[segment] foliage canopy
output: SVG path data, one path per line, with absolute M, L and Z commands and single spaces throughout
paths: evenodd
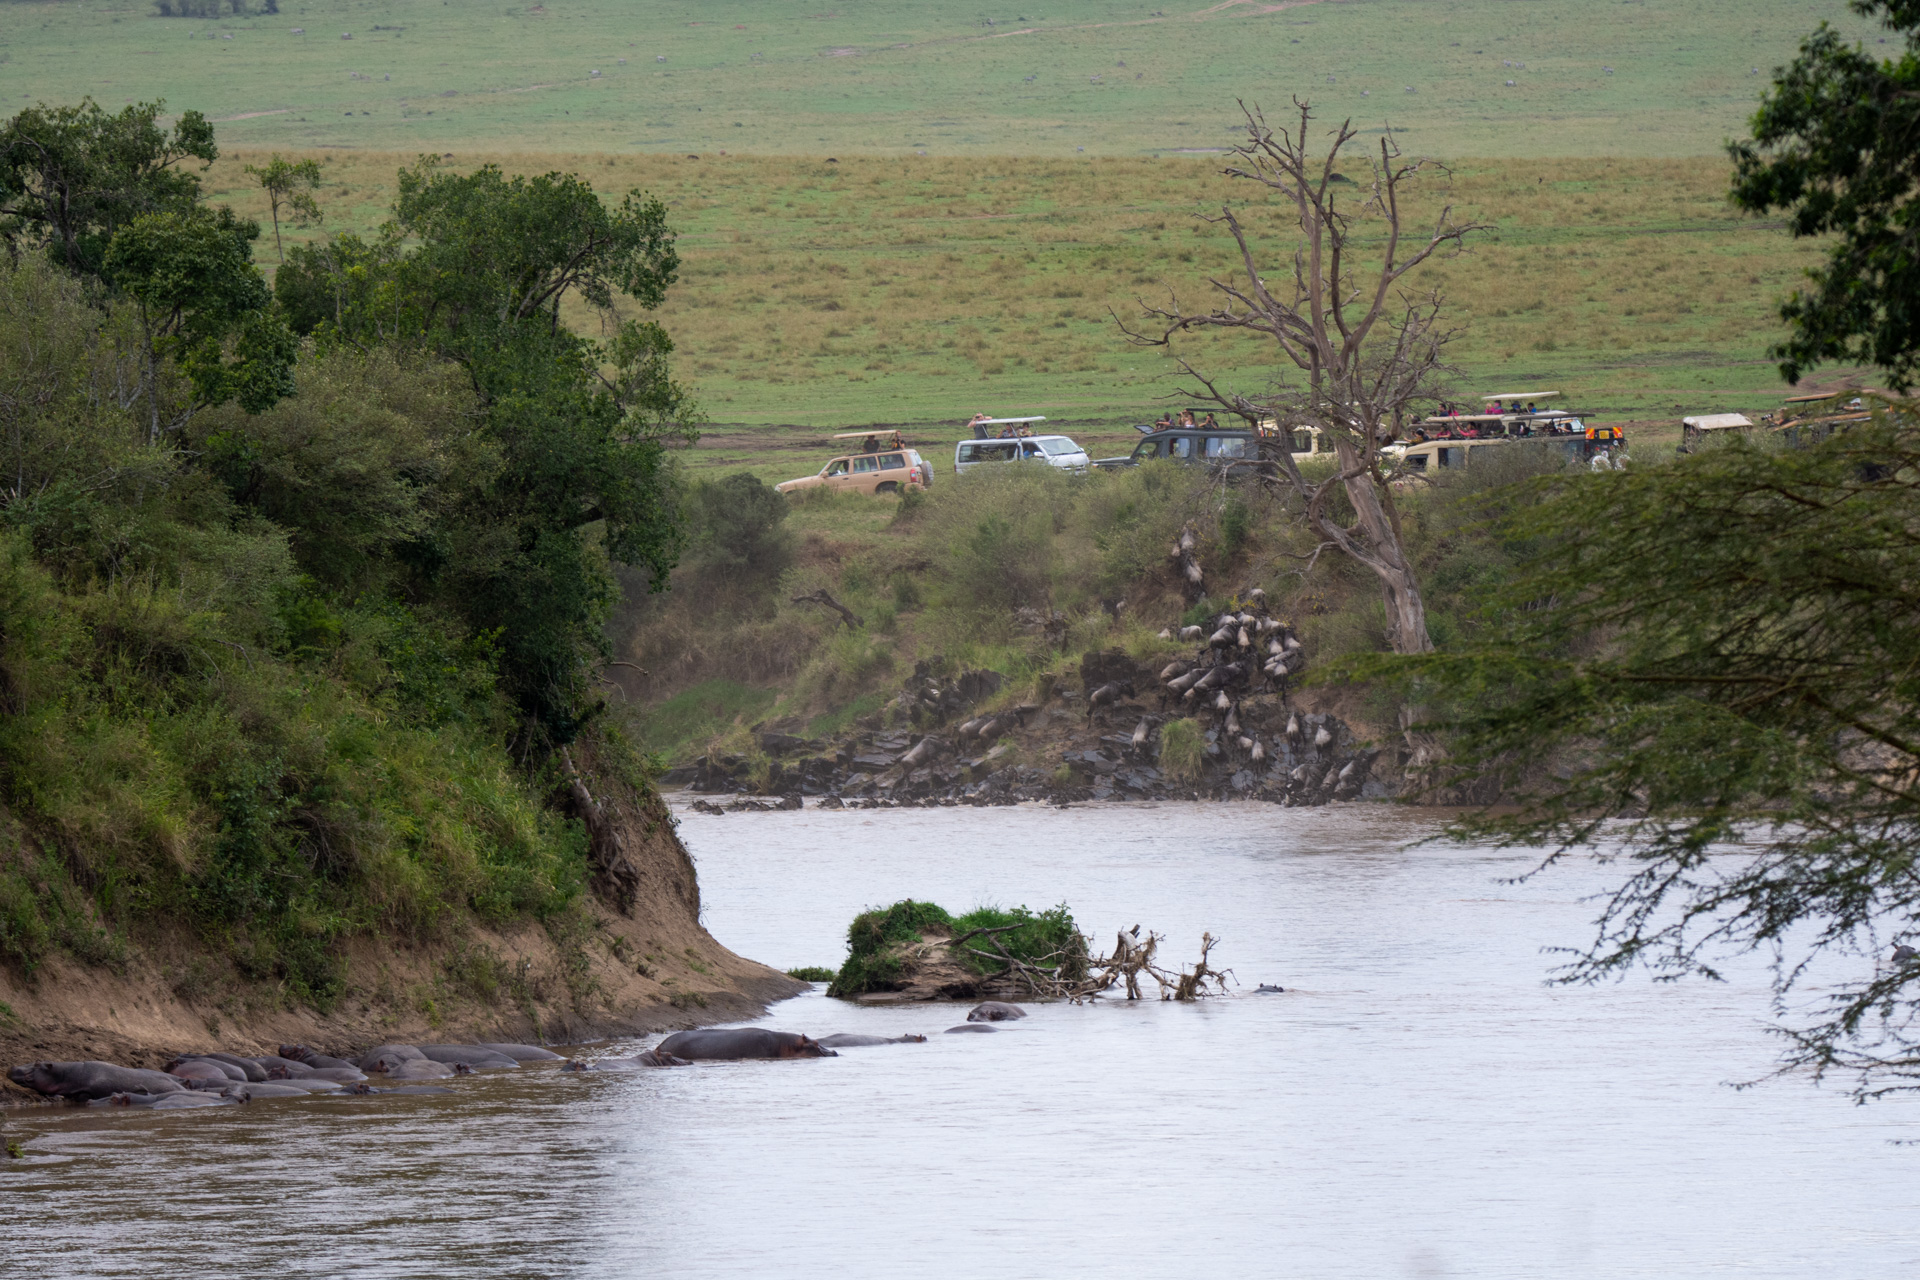
M 1792 294 L 1780 311 L 1793 332 L 1771 351 L 1789 383 L 1818 364 L 1840 361 L 1881 366 L 1899 391 L 1911 387 L 1920 369 L 1920 262 L 1913 241 L 1920 228 L 1920 25 L 1920 5 L 1910 0 L 1852 0 L 1851 9 L 1864 16 L 1878 16 L 1887 28 L 1904 36 L 1905 49 L 1897 59 L 1877 60 L 1824 24 L 1804 42 L 1794 63 L 1780 71 L 1752 122 L 1752 138 L 1730 144 L 1736 171 L 1731 198 L 1754 214 L 1785 209 L 1795 237 L 1836 236 L 1824 265 L 1807 273 L 1812 288 Z
M 1596 940 L 1563 971 L 1569 980 L 1595 980 L 1644 963 L 1661 976 L 1716 975 L 1720 954 L 1756 948 L 1774 953 L 1782 1002 L 1824 953 L 1871 958 L 1869 978 L 1820 982 L 1826 991 L 1803 1025 L 1793 1026 L 1790 1064 L 1858 1068 L 1863 1082 L 1920 1068 L 1913 1041 L 1920 962 L 1885 959 L 1884 946 L 1913 937 L 1920 906 L 1920 536 L 1920 421 L 1908 403 L 1878 413 L 1873 423 L 1797 450 L 1744 441 L 1634 472 L 1536 479 L 1527 502 L 1506 494 L 1501 533 L 1532 551 L 1514 574 L 1486 590 L 1488 615 L 1477 644 L 1418 658 L 1359 661 L 1358 674 L 1398 678 L 1451 736 L 1453 782 L 1495 783 L 1518 811 L 1482 814 L 1457 828 L 1462 834 L 1555 849 L 1549 863 L 1580 847 L 1630 870 L 1601 913 Z

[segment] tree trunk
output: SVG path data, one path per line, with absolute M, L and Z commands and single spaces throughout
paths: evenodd
M 1396 654 L 1429 653 L 1433 648 L 1426 624 L 1424 601 L 1394 522 L 1389 516 L 1370 468 L 1364 466 L 1355 445 L 1344 439 L 1336 439 L 1336 452 L 1342 471 L 1345 492 L 1356 513 L 1358 530 L 1364 542 L 1356 555 L 1381 578 L 1390 644 Z

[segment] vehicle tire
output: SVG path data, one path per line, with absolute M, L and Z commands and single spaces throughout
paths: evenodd
M 877 494 L 897 494 L 899 490 L 899 486 L 896 482 L 888 481 L 877 485 L 874 491 Z

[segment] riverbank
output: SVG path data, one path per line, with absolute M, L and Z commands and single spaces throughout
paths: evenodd
M 701 925 L 698 876 L 664 803 L 650 795 L 643 804 L 608 804 L 634 879 L 629 912 L 597 893 L 563 916 L 493 925 L 476 921 L 424 940 L 390 934 L 355 936 L 342 948 L 343 995 L 323 1007 L 291 997 L 284 982 L 248 978 L 234 954 L 184 930 L 151 929 L 129 940 L 122 959 L 111 965 L 86 963 L 66 953 L 51 954 L 30 979 L 14 968 L 0 969 L 0 1063 L 92 1059 L 156 1068 L 181 1051 L 272 1051 L 281 1043 L 302 1042 L 333 1053 L 389 1041 L 502 1041 L 562 1044 L 633 1035 L 757 1016 L 770 1003 L 804 991 L 807 985 L 727 949 Z M 0 1081 L 0 1103 L 20 1105 L 45 1100 Z

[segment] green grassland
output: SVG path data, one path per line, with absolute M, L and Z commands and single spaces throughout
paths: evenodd
M 1372 127 L 1390 122 L 1421 150 L 1450 156 L 1704 155 L 1741 128 L 1766 74 L 1823 18 L 1870 42 L 1878 34 L 1837 0 L 1333 0 L 1002 0 L 981 7 L 898 0 L 840 10 L 739 0 L 637 6 L 609 0 L 281 0 L 278 14 L 208 18 L 163 17 L 149 0 L 11 0 L 0 5 L 0 90 L 9 102 L 164 99 L 218 119 L 228 144 L 307 148 L 903 154 L 1126 155 L 1218 148 L 1230 140 L 1222 109 L 1239 96 L 1275 104 L 1304 92 Z
M 815 158 L 501 155 L 510 171 L 576 167 L 608 194 L 639 186 L 668 202 L 685 265 L 661 317 L 678 343 L 677 372 L 693 382 L 714 423 L 692 456 L 701 464 L 750 467 L 771 480 L 818 468 L 827 430 L 874 423 L 906 423 L 931 456 L 951 449 L 956 426 L 977 411 L 1045 414 L 1100 449 L 1121 449 L 1173 391 L 1162 354 L 1129 346 L 1115 322 L 1173 290 L 1187 306 L 1205 303 L 1207 276 L 1235 270 L 1230 240 L 1195 215 L 1256 194 L 1201 158 L 1095 159 L 852 157 L 831 166 Z M 1782 389 L 1765 349 L 1778 332 L 1777 303 L 1815 251 L 1726 204 L 1726 166 L 1717 160 L 1472 160 L 1424 185 L 1413 207 L 1423 219 L 1450 202 L 1462 216 L 1491 224 L 1467 256 L 1434 267 L 1427 278 L 1451 300 L 1462 395 L 1552 384 L 1578 406 L 1621 419 L 1655 422 L 1712 409 L 1763 410 L 1777 405 Z M 383 216 L 402 155 L 323 152 L 325 230 L 369 231 Z M 1271 376 L 1273 354 L 1254 341 L 1226 337 L 1183 347 L 1250 390 Z M 222 158 L 207 179 L 217 197 L 258 218 L 267 213 L 237 154 Z M 1278 210 L 1241 207 L 1278 262 L 1289 243 Z

